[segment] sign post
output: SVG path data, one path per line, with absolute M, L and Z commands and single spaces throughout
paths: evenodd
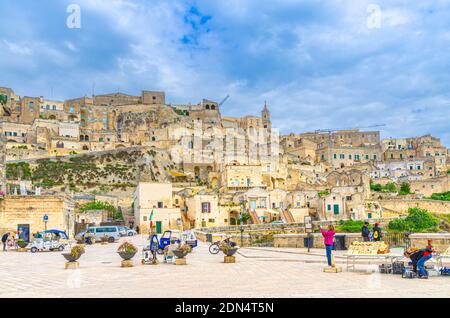
M 44 233 L 45 232 L 47 231 L 47 223 L 49 218 L 48 215 L 45 214 L 43 217 L 45 231 L 44 229 Z M 44 236 L 45 238 L 45 233 Z

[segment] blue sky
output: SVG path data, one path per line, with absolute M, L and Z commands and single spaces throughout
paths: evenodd
M 203 97 L 219 101 L 229 93 L 230 98 L 222 107 L 223 115 L 259 114 L 265 99 L 269 105 L 274 125 L 284 133 L 330 128 L 343 129 L 383 123 L 382 136 L 406 137 L 431 133 L 442 138 L 446 146 L 450 145 L 449 119 L 450 115 L 450 4 L 446 1 L 399 1 L 329 0 L 325 1 L 279 0 L 236 0 L 220 1 L 156 0 L 152 1 L 102 0 L 24 0 L 16 1 L 0 0 L 0 86 L 12 87 L 19 95 L 51 97 L 52 87 L 54 99 L 65 99 L 92 94 L 93 83 L 97 94 L 120 91 L 131 94 L 139 94 L 141 90 L 165 90 L 168 103 L 198 103 Z M 67 6 L 73 2 L 81 7 L 81 29 L 66 28 Z M 369 4 L 376 4 L 381 10 L 379 27 L 368 27 L 368 21 L 372 16 Z

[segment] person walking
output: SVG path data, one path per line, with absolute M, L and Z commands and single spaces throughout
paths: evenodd
M 382 237 L 382 233 L 381 228 L 380 228 L 378 223 L 375 223 L 374 227 L 373 228 L 373 241 L 380 241 Z
M 367 222 L 365 222 L 362 228 L 361 232 L 362 238 L 363 236 L 363 241 L 366 242 L 370 241 L 369 236 L 370 236 L 369 223 Z
M 327 262 L 329 267 L 334 267 L 334 265 L 332 261 L 332 253 L 334 242 L 335 231 L 333 225 L 329 224 L 327 231 L 323 230 L 323 229 L 320 225 L 320 230 L 324 238 L 324 242 L 326 250 Z
M 3 235 L 1 239 L 3 247 L 3 251 L 7 251 L 6 250 L 7 241 L 9 236 L 9 232 L 7 232 L 4 234 Z

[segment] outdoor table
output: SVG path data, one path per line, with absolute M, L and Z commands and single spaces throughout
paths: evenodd
M 391 261 L 389 262 L 393 263 L 397 261 L 401 258 L 403 257 L 403 255 L 395 254 L 364 254 L 345 254 L 344 257 L 346 257 L 347 261 L 347 270 L 348 272 L 351 268 L 354 272 L 356 264 L 355 261 L 359 259 L 379 260 L 383 260 L 386 262 Z
M 450 255 L 439 255 L 435 257 L 435 259 L 439 268 L 442 268 L 443 266 L 443 260 L 450 260 Z

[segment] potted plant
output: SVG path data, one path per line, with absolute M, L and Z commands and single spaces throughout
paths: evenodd
M 133 258 L 137 252 L 137 247 L 133 245 L 133 244 L 126 241 L 119 246 L 117 251 L 120 256 L 123 260 L 129 260 Z
M 220 244 L 220 249 L 225 255 L 229 257 L 234 255 L 237 251 L 240 248 L 237 246 L 232 246 L 229 244 L 224 242 Z
M 179 246 L 178 248 L 173 250 L 174 255 L 178 258 L 182 258 L 181 259 L 185 258 L 186 255 L 192 251 L 192 247 L 190 245 L 186 244 Z
M 108 244 L 109 237 L 106 235 L 105 235 L 101 237 L 101 244 L 104 245 Z
M 21 248 L 23 249 L 27 247 L 28 243 L 23 239 L 19 239 L 17 242 L 17 245 Z
M 83 253 L 84 255 L 85 250 L 82 246 L 78 245 L 77 245 L 73 247 L 72 248 L 70 253 L 62 253 L 62 254 L 67 261 L 70 262 L 75 262 L 80 258 Z

